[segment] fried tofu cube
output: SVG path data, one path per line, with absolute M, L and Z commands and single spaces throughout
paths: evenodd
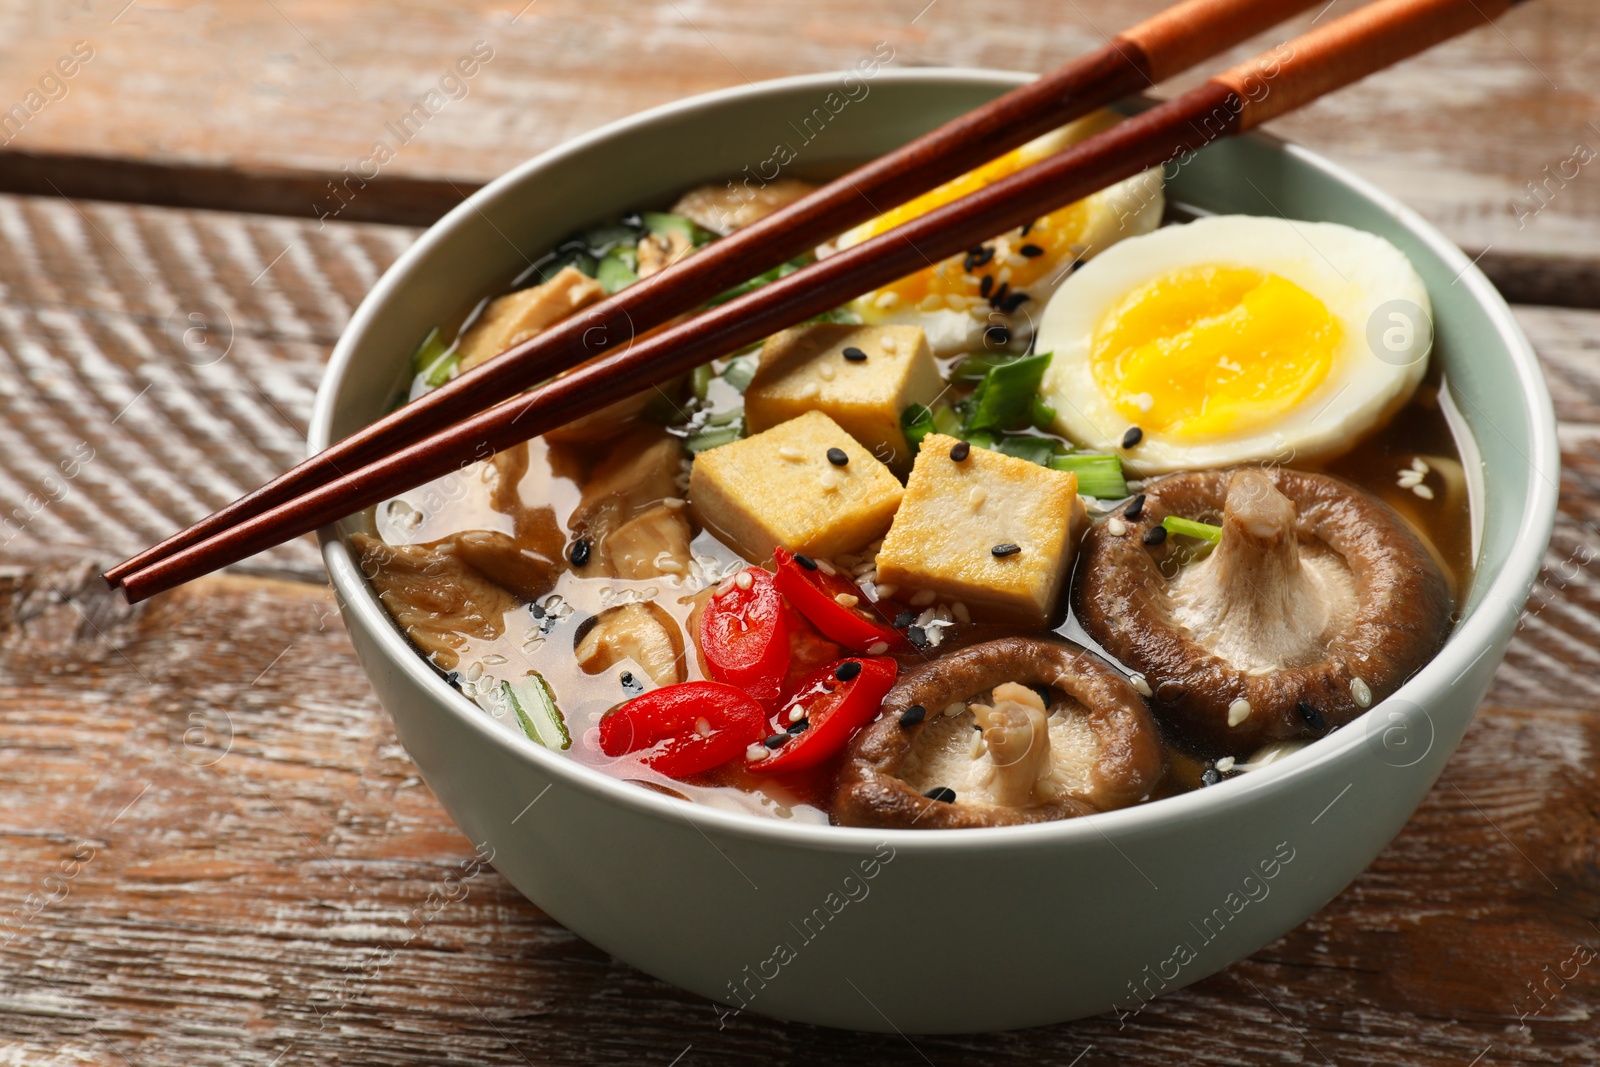
M 914 454 L 901 427 L 901 415 L 912 403 L 931 404 L 944 387 L 921 327 L 902 325 L 858 326 L 823 322 L 784 330 L 767 339 L 763 347 L 758 368 L 745 393 L 745 417 L 751 432 L 759 432 L 813 410 L 827 415 L 881 461 L 902 473 L 910 468 Z
M 958 601 L 991 618 L 1033 626 L 1045 625 L 1052 619 L 1087 517 L 1077 493 L 1077 474 L 1052 470 L 1026 460 L 975 447 L 959 462 L 950 455 L 958 439 L 931 433 L 923 440 L 899 510 L 877 557 L 878 583 L 895 586 L 900 592 L 933 590 L 941 600 Z
M 750 560 L 759 563 L 771 558 L 779 544 L 789 551 L 827 558 L 854 551 L 881 536 L 889 528 L 904 491 L 892 472 L 827 415 L 813 411 L 747 438 L 700 453 L 693 465 L 688 500 L 698 523 Z M 834 448 L 843 453 L 848 462 L 836 466 L 828 456 Z
M 580 310 L 598 302 L 607 295 L 600 283 L 568 265 L 543 284 L 504 295 L 492 301 L 462 339 L 460 349 L 460 371 L 469 370 Z

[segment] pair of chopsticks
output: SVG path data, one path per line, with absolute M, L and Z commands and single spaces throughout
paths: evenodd
M 1238 134 L 1496 17 L 1522 0 L 1379 0 L 1211 78 L 1200 86 L 1002 180 L 674 326 L 643 335 L 716 295 L 1051 129 L 1172 75 L 1312 5 L 1310 0 L 1187 0 L 1113 38 L 1106 46 L 941 127 L 597 305 L 490 360 L 322 452 L 173 537 L 105 572 L 133 603 L 303 534 L 592 412 L 625 395 L 663 382 L 1014 228 L 1153 166 L 1176 161 L 1220 138 Z

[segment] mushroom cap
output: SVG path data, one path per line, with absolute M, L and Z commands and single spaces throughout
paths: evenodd
M 1143 701 L 1120 673 L 1081 647 L 1064 642 L 1014 636 L 973 644 L 907 672 L 886 697 L 879 717 L 857 734 L 849 746 L 834 798 L 834 820 L 840 825 L 890 828 L 953 829 L 1052 821 L 1126 806 L 1147 798 L 1165 772 L 1165 753 L 1157 727 Z M 1006 683 L 1038 684 L 1063 691 L 1076 705 L 1070 713 L 1083 716 L 1094 741 L 1094 756 L 1086 785 L 1025 807 L 973 801 L 942 802 L 925 797 L 900 776 L 920 737 L 947 706 L 985 693 Z M 907 727 L 900 724 L 901 713 L 915 704 L 928 709 L 925 719 Z
M 1451 600 L 1446 577 L 1421 540 L 1387 504 L 1339 478 L 1279 468 L 1252 467 L 1175 474 L 1147 484 L 1138 519 L 1126 519 L 1126 506 L 1092 529 L 1083 542 L 1073 596 L 1076 618 L 1108 654 L 1143 675 L 1152 688 L 1155 710 L 1187 737 L 1222 753 L 1241 756 L 1272 741 L 1314 737 L 1350 721 L 1393 691 L 1436 653 L 1448 630 Z M 1149 546 L 1142 535 L 1168 517 L 1223 519 L 1222 540 L 1208 559 L 1183 565 L 1184 548 L 1171 538 Z

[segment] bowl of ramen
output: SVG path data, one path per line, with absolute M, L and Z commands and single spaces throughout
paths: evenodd
M 1351 881 L 1398 832 L 1459 742 L 1506 646 L 1552 530 L 1558 460 L 1549 398 L 1530 348 L 1498 295 L 1455 246 L 1394 200 L 1305 150 L 1253 135 L 1135 177 L 667 384 L 619 396 L 603 411 L 406 493 L 322 533 L 325 557 L 362 664 L 426 781 L 481 853 L 555 920 L 628 963 L 703 996 L 722 1027 L 748 1012 L 858 1029 L 945 1032 L 1022 1027 L 1112 1011 L 1125 1015 L 1250 953 L 1303 921 Z M 1020 74 L 874 69 L 852 72 L 771 82 L 691 99 L 620 122 L 540 156 L 486 187 L 428 231 L 375 286 L 337 347 L 312 419 L 313 450 L 801 195 L 811 186 L 1018 85 Z M 1064 127 L 735 290 L 762 285 L 1120 120 L 1106 112 Z M 960 975 L 983 976 L 947 998 L 938 988 Z

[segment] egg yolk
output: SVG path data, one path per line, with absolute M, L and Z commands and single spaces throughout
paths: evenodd
M 1159 276 L 1130 291 L 1106 313 L 1094 334 L 1090 363 L 1096 383 L 1124 418 L 1146 430 L 1176 436 L 1207 436 L 1250 431 L 1279 420 L 1319 387 L 1330 372 L 1343 333 L 1339 322 L 1321 300 L 1284 277 L 1247 268 L 1211 265 L 1179 269 Z
M 1040 218 L 1022 230 L 1012 231 L 961 256 L 951 257 L 862 297 L 864 305 L 886 310 L 905 306 L 930 311 L 945 308 L 968 309 L 987 300 L 1003 306 L 1007 297 L 1055 273 L 1063 263 L 1073 262 L 1089 217 L 1087 203 L 1080 201 Z M 944 184 L 866 223 L 857 231 L 860 241 L 873 237 L 1014 174 L 1042 158 L 1024 146 Z M 1013 297 L 1013 305 L 1023 302 Z

